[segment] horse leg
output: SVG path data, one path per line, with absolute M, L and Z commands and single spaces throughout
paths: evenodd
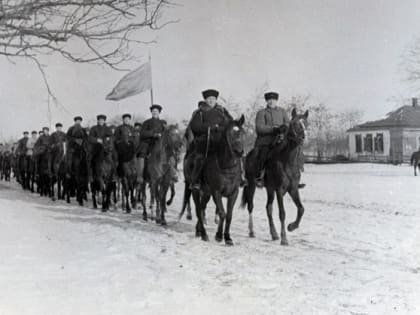
M 298 228 L 302 217 L 304 213 L 304 208 L 300 199 L 299 189 L 298 191 L 297 185 L 294 185 L 297 187 L 289 191 L 289 194 L 294 202 L 297 208 L 297 215 L 296 220 L 288 225 L 288 231 L 291 232 Z
M 53 201 L 56 201 L 55 194 L 55 180 L 51 179 L 50 184 L 51 197 Z
M 232 219 L 233 213 L 233 209 L 238 195 L 239 189 L 236 189 L 231 196 L 229 196 L 227 204 L 226 224 L 225 225 L 224 236 L 225 244 L 229 246 L 231 246 L 234 244 L 230 236 L 230 227 Z
M 247 184 L 249 185 L 243 188 L 243 194 L 242 199 L 243 205 L 247 204 L 247 208 L 249 216 L 248 228 L 249 232 L 249 237 L 254 238 L 255 234 L 253 226 L 253 211 L 254 205 L 253 201 L 256 188 L 255 184 L 251 183 Z
M 202 202 L 201 193 L 198 191 L 193 191 L 192 193 L 195 206 L 197 219 L 196 230 L 196 237 L 202 236 L 200 238 L 204 241 L 210 241 L 203 223 L 203 214 L 204 212 L 202 208 Z
M 137 189 L 138 199 L 140 203 L 143 210 L 142 216 L 144 221 L 147 221 L 148 219 L 147 208 L 145 198 L 146 200 L 145 191 L 145 186 L 144 182 L 142 183 L 137 183 Z
M 154 191 L 156 210 L 156 224 L 161 224 L 162 216 L 163 208 L 162 210 L 160 195 L 161 197 L 161 188 L 159 183 L 157 182 L 155 182 L 154 187 Z
M 95 186 L 94 188 L 92 183 L 91 185 L 91 192 L 92 196 L 93 208 L 96 209 L 97 209 L 96 191 Z
M 165 212 L 167 211 L 166 206 L 166 196 L 170 185 L 169 182 L 168 182 L 164 180 L 161 184 L 160 187 L 159 192 L 160 196 L 159 200 L 161 201 L 159 202 L 161 209 L 161 225 L 165 226 L 167 223 L 165 217 Z
M 175 187 L 173 183 L 171 183 L 170 186 L 170 191 L 171 193 L 170 198 L 166 203 L 167 206 L 171 205 L 173 201 L 175 194 Z
M 222 200 L 222 196 L 220 192 L 219 191 L 215 191 L 212 195 L 214 203 L 216 204 L 216 207 L 218 211 L 220 220 L 219 221 L 218 228 L 215 236 L 215 240 L 220 243 L 223 239 L 223 231 L 224 223 L 226 216 Z
M 187 210 L 187 220 L 192 220 L 192 217 L 190 203 L 189 201 L 191 196 L 191 191 L 189 188 L 187 183 L 185 183 L 184 190 L 183 202 L 181 211 L 178 217 L 180 221 L 185 211 L 186 208 Z
M 276 190 L 276 195 L 278 204 L 279 212 L 279 216 L 281 224 L 281 245 L 289 245 L 288 242 L 286 234 L 285 223 L 285 217 L 286 217 L 283 200 L 284 193 L 281 188 Z
M 271 188 L 266 187 L 267 195 L 267 200 L 266 209 L 267 215 L 269 222 L 270 233 L 272 237 L 273 242 L 274 241 L 279 239 L 274 223 L 272 215 L 273 209 L 273 204 L 275 195 L 274 194 L 274 190 Z

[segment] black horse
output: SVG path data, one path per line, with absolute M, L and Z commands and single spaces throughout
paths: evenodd
M 64 143 L 59 143 L 51 147 L 49 158 L 50 158 L 49 162 L 50 174 L 51 195 L 52 201 L 56 200 L 55 185 L 57 185 L 57 199 L 64 199 L 64 193 L 66 177 L 66 164 L 64 152 Z
M 111 195 L 116 189 L 117 176 L 116 171 L 116 160 L 114 152 L 114 146 L 112 138 L 106 138 L 103 143 L 98 149 L 103 150 L 102 154 L 97 154 L 102 159 L 95 161 L 98 170 L 97 174 L 98 176 L 94 178 L 91 184 L 91 188 L 93 207 L 97 210 L 97 204 L 96 193 L 99 192 L 102 194 L 102 211 L 105 212 L 109 209 L 111 201 Z
M 414 176 L 417 176 L 417 167 L 418 167 L 420 171 L 420 150 L 412 153 L 411 159 L 410 161 L 412 166 L 413 165 L 414 167 Z
M 136 154 L 139 144 L 139 136 L 135 136 L 134 142 L 130 140 L 130 136 L 124 133 L 122 141 L 115 144 L 116 150 L 118 154 L 118 163 L 117 170 L 121 185 L 121 193 L 122 207 L 127 213 L 131 213 L 132 208 L 136 210 L 139 191 L 139 182 L 137 174 L 138 164 Z
M 80 206 L 83 206 L 84 202 L 87 198 L 88 184 L 88 157 L 87 142 L 87 138 L 83 138 L 85 139 L 80 139 L 80 142 L 73 145 L 71 149 L 71 157 L 67 161 L 67 170 L 65 187 L 66 201 L 70 204 L 70 197 L 75 196 L 77 201 Z
M 6 181 L 10 181 L 11 176 L 12 162 L 12 155 L 10 152 L 6 151 L 2 156 L 1 171 L 1 179 L 3 179 Z
M 281 245 L 288 245 L 285 227 L 285 211 L 283 201 L 283 197 L 286 192 L 291 196 L 297 208 L 297 216 L 296 220 L 288 225 L 289 232 L 298 228 L 304 212 L 304 208 L 301 201 L 299 193 L 300 169 L 299 170 L 298 156 L 300 148 L 305 138 L 305 128 L 308 116 L 308 110 L 302 115 L 297 115 L 295 108 L 292 112 L 292 119 L 288 128 L 284 125 L 280 128 L 280 132 L 276 139 L 267 162 L 264 181 L 267 194 L 267 200 L 266 209 L 269 222 L 270 232 L 273 240 L 279 240 L 272 216 L 274 199 L 276 194 L 279 210 L 279 214 L 281 225 Z M 256 153 L 253 149 L 247 156 L 246 163 L 246 174 L 248 181 L 248 186 L 244 187 L 242 198 L 242 207 L 248 206 L 249 218 L 249 236 L 254 237 L 252 212 L 254 207 L 253 200 L 256 188 L 255 175 L 257 173 L 256 160 Z
M 238 195 L 241 179 L 241 160 L 244 148 L 244 131 L 242 127 L 245 120 L 243 114 L 240 119 L 231 121 L 226 127 L 223 132 L 219 143 L 215 143 L 215 149 L 208 152 L 203 170 L 203 184 L 200 190 L 193 190 L 193 197 L 195 205 L 197 218 L 196 232 L 196 236 L 201 236 L 201 240 L 208 241 L 208 236 L 204 224 L 204 211 L 211 196 L 216 205 L 217 212 L 219 216 L 218 228 L 215 237 L 216 241 L 220 242 L 224 239 L 226 245 L 234 245 L 230 235 L 230 227 L 233 213 L 233 209 Z M 227 198 L 227 204 L 226 211 L 222 201 L 223 196 Z M 215 142 L 210 132 L 209 143 Z

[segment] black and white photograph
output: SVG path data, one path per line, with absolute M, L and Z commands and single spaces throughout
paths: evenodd
M 416 315 L 420 314 L 420 0 L 0 0 L 0 315 Z

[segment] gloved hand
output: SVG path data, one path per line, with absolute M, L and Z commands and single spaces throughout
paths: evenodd
M 97 138 L 97 142 L 101 144 L 103 143 L 103 140 L 99 138 Z
M 160 133 L 156 133 L 152 136 L 157 139 L 161 138 L 161 134 Z
M 211 125 L 211 130 L 214 131 L 215 131 L 219 130 L 219 126 L 220 125 L 216 124 L 212 126 Z

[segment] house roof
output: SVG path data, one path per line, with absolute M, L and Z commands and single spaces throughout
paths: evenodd
M 395 127 L 409 127 L 420 128 L 420 106 L 413 106 L 405 105 L 392 112 L 388 113 L 386 118 L 374 121 L 370 121 L 356 126 L 347 131 L 355 131 L 367 129 L 373 129 Z

